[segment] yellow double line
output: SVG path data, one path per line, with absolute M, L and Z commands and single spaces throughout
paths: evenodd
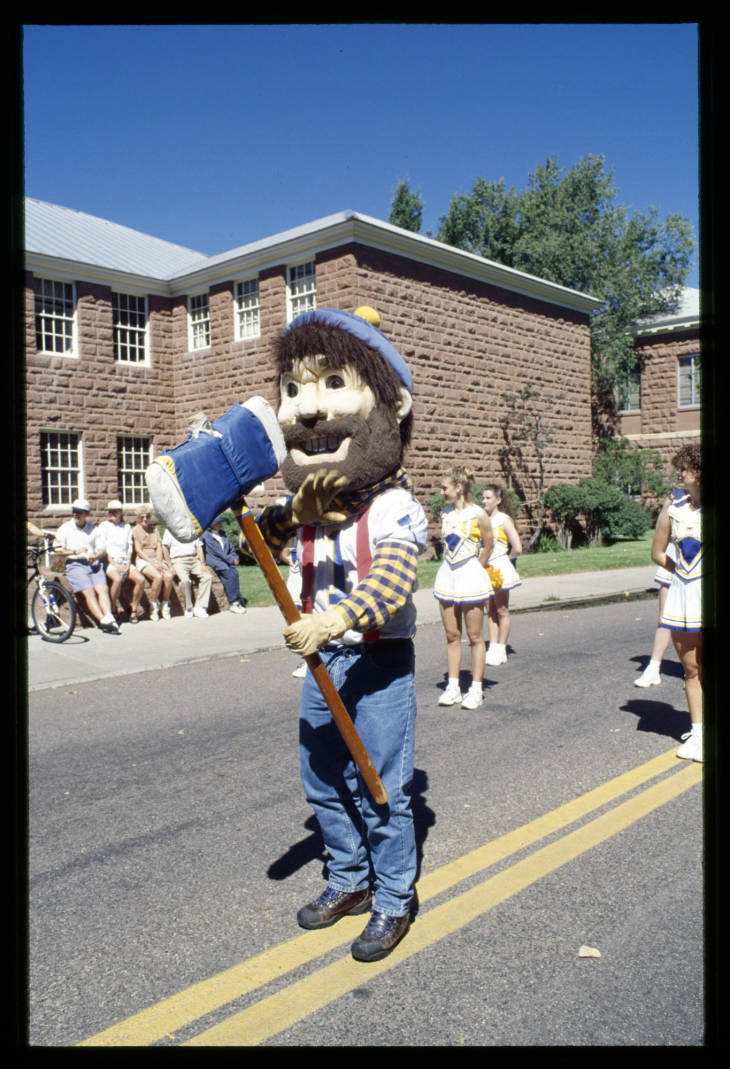
M 464 926 L 503 901 L 627 827 L 702 780 L 701 764 L 678 764 L 674 749 L 605 783 L 574 800 L 422 877 L 417 887 L 421 906 L 464 880 L 555 833 L 659 776 L 658 782 L 468 890 L 419 915 L 405 939 L 385 960 L 364 965 L 347 956 L 314 972 L 198 1033 L 182 1046 L 252 1046 L 264 1042 L 376 976 L 392 968 Z M 330 929 L 302 934 L 160 1002 L 81 1042 L 79 1046 L 144 1046 L 175 1037 L 175 1033 L 253 991 L 351 942 L 362 928 L 363 918 L 349 916 Z

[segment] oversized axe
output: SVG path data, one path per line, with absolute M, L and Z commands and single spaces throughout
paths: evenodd
M 297 622 L 300 614 L 251 511 L 243 497 L 255 486 L 276 473 L 286 454 L 284 439 L 274 411 L 265 399 L 255 396 L 243 404 L 237 404 L 211 424 L 202 412 L 190 419 L 188 440 L 155 459 L 144 474 L 154 510 L 176 539 L 182 542 L 194 541 L 222 511 L 231 508 L 253 556 L 261 569 L 287 624 Z M 386 790 L 318 653 L 304 657 L 340 733 L 376 804 L 385 804 L 388 799 Z

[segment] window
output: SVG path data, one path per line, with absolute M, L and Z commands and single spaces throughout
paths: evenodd
M 188 301 L 189 341 L 189 348 L 194 351 L 210 347 L 210 318 L 208 293 L 190 297 Z
M 684 407 L 699 406 L 701 397 L 701 365 L 700 354 L 693 354 L 678 357 L 678 407 Z
M 74 355 L 74 315 L 75 303 L 74 284 L 48 279 L 38 278 L 34 280 L 36 341 L 38 351 L 68 355 Z
M 288 286 L 287 290 L 289 321 L 305 311 L 316 308 L 315 262 L 311 261 L 307 263 L 291 266 L 287 268 L 288 278 Z
M 236 339 L 241 340 L 260 336 L 260 310 L 258 278 L 235 283 L 236 334 Z
M 152 460 L 152 450 L 151 439 L 144 437 L 135 437 L 119 436 L 117 440 L 117 481 L 119 498 L 125 506 L 134 506 L 144 504 L 148 496 L 144 475 Z
M 41 457 L 42 499 L 44 507 L 70 506 L 74 499 L 81 496 L 81 438 L 79 434 L 70 432 L 41 432 Z
M 624 373 L 623 377 L 616 382 L 615 393 L 617 411 L 622 412 L 639 411 L 641 406 L 640 375 L 640 368 L 635 368 L 630 371 Z
M 146 342 L 147 304 L 146 297 L 114 292 L 112 296 L 113 326 L 113 344 L 114 360 L 121 363 L 130 363 L 137 364 L 147 362 Z

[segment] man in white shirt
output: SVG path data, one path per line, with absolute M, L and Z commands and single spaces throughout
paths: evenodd
M 97 546 L 97 528 L 89 520 L 91 504 L 85 499 L 76 499 L 72 504 L 72 518 L 60 526 L 56 533 L 56 554 L 65 560 L 65 574 L 75 594 L 80 594 L 86 608 L 101 630 L 107 633 L 119 633 L 119 627 L 111 609 L 111 602 L 104 571 L 101 561 L 106 552 Z
M 130 525 L 124 522 L 122 501 L 114 499 L 107 504 L 108 519 L 101 522 L 97 528 L 96 539 L 97 548 L 105 551 L 107 560 L 106 573 L 109 582 L 111 603 L 120 614 L 122 610 L 119 600 L 124 582 L 128 579 L 133 585 L 129 616 L 129 621 L 134 624 L 139 622 L 138 610 L 144 591 L 145 581 L 140 571 L 131 563 L 133 551 L 132 530 Z
M 200 539 L 190 543 L 181 543 L 166 529 L 162 539 L 163 553 L 179 578 L 183 596 L 185 616 L 208 617 L 207 606 L 209 602 L 212 585 L 213 573 L 207 568 Z M 192 593 L 192 576 L 199 581 L 194 605 Z

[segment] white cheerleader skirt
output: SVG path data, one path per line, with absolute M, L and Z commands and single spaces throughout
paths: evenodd
M 658 626 L 674 631 L 699 632 L 702 628 L 702 608 L 701 591 L 702 585 L 701 578 L 686 580 L 675 574 L 670 585 L 663 613 Z
M 504 554 L 488 562 L 488 566 L 499 571 L 502 579 L 501 591 L 509 591 L 521 585 L 521 580 L 510 558 Z
M 661 587 L 667 587 L 671 586 L 672 578 L 672 573 L 671 573 L 659 565 L 654 577 L 654 582 Z
M 462 605 L 475 605 L 485 603 L 494 594 L 487 571 L 479 564 L 477 557 L 473 556 L 452 565 L 446 561 L 442 563 L 437 573 L 434 584 L 434 597 L 441 602 Z

